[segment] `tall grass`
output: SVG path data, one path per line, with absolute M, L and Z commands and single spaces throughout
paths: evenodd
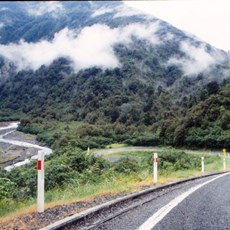
M 108 174 L 103 175 L 103 180 L 97 183 L 96 182 L 83 184 L 75 183 L 68 184 L 63 187 L 58 187 L 46 192 L 45 195 L 46 208 L 53 207 L 57 205 L 62 205 L 77 201 L 89 201 L 104 195 L 121 193 L 126 192 L 134 192 L 140 190 L 142 186 L 156 186 L 153 184 L 152 171 L 147 168 L 142 166 L 141 171 L 131 173 L 127 175 L 120 173 L 115 173 L 115 175 L 113 170 L 105 172 Z M 32 212 L 36 211 L 36 198 L 29 198 L 21 201 L 5 200 L 1 201 L 0 206 L 0 216 L 2 217 L 16 212 L 16 215 L 20 214 L 19 209 L 24 214 L 27 212 Z M 178 180 L 201 175 L 201 167 L 193 168 L 186 170 L 159 170 L 159 176 L 158 185 Z M 221 157 L 210 155 L 198 155 L 198 157 L 205 156 L 205 173 L 223 171 L 223 158 Z M 121 157 L 128 156 L 132 158 L 136 158 L 139 162 L 152 156 L 152 153 L 148 151 L 142 151 L 140 152 L 125 152 L 115 155 Z M 226 171 L 230 170 L 230 158 L 226 156 Z

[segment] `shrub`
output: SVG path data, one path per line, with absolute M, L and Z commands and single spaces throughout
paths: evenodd
M 155 146 L 159 144 L 159 138 L 157 136 L 153 135 L 145 135 L 147 136 L 142 136 L 134 137 L 131 139 L 129 139 L 125 140 L 125 143 L 129 145 L 138 146 Z
M 114 170 L 117 172 L 127 174 L 131 174 L 133 172 L 138 172 L 140 169 L 140 165 L 139 167 L 138 161 L 137 161 L 133 159 L 127 158 L 123 158 L 118 161 L 114 163 Z
M 0 178 L 0 200 L 2 200 L 8 198 L 13 198 L 15 196 L 16 192 L 16 183 L 12 182 L 10 179 L 6 178 Z
M 45 172 L 46 176 L 45 177 L 45 185 L 47 190 L 57 187 L 60 187 L 69 182 L 74 178 L 76 177 L 76 172 L 75 172 L 68 166 L 63 164 L 59 164 L 61 163 L 57 161 L 53 161 L 52 164 L 49 164 L 49 168 L 48 166 Z
M 173 171 L 191 169 L 200 167 L 200 157 L 192 154 L 188 154 L 182 151 L 171 148 L 169 148 L 159 153 L 159 155 L 158 166 L 160 170 L 164 170 Z M 152 163 L 152 158 L 151 161 Z

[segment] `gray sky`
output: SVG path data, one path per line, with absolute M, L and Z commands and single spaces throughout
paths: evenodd
M 226 51 L 230 51 L 230 1 L 228 0 L 159 0 L 157 1 L 151 0 L 149 1 L 124 1 L 128 5 L 140 9 L 145 12 L 149 13 L 172 24 L 176 27 L 185 31 L 193 34 L 205 41 L 218 48 L 222 49 Z

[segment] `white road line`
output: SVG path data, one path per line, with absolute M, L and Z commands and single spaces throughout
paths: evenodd
M 205 185 L 206 185 L 222 177 L 230 174 L 230 173 L 226 173 L 228 174 L 223 174 L 212 179 L 196 186 L 194 187 L 193 187 L 184 193 L 180 195 L 174 199 L 166 205 L 160 209 L 152 216 L 145 222 L 140 226 L 138 230 L 150 230 L 154 227 L 155 227 L 157 223 L 158 223 L 174 208 L 181 202 L 190 195 L 197 190 Z

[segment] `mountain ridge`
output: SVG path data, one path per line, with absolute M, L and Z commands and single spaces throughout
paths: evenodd
M 163 139 L 162 143 L 178 145 L 191 145 L 186 140 L 190 134 L 184 118 L 191 112 L 195 113 L 197 104 L 201 102 L 209 104 L 209 98 L 214 96 L 218 98 L 222 91 L 229 87 L 230 70 L 228 54 L 188 35 L 165 22 L 154 17 L 149 17 L 128 8 L 122 2 L 100 2 L 96 3 L 82 2 L 72 2 L 62 3 L 58 2 L 54 5 L 45 5 L 46 9 L 37 3 L 27 3 L 29 11 L 22 9 L 14 12 L 14 19 L 17 23 L 1 28 L 11 39 L 6 36 L 0 39 L 0 55 L 2 55 L 0 95 L 1 120 L 16 114 L 29 116 L 32 122 L 38 118 L 58 120 L 62 122 L 77 121 L 98 125 L 104 125 L 111 124 L 115 126 L 123 125 L 127 127 L 134 126 L 136 130 L 143 130 L 139 133 L 150 132 Z M 223 99 L 215 107 L 225 107 L 224 113 L 216 116 L 218 120 L 229 115 L 229 105 Z M 226 145 L 229 134 L 221 127 L 221 122 L 216 122 L 216 126 L 220 136 L 227 136 Z M 12 38 L 10 30 L 24 20 L 31 20 L 17 30 Z M 38 11 L 31 14 L 31 4 L 37 4 Z M 17 21 L 22 13 L 24 15 L 21 22 Z M 1 3 L 0 9 L 9 6 L 5 5 Z M 202 146 L 207 146 L 206 141 Z M 221 146 L 221 142 L 216 145 Z

